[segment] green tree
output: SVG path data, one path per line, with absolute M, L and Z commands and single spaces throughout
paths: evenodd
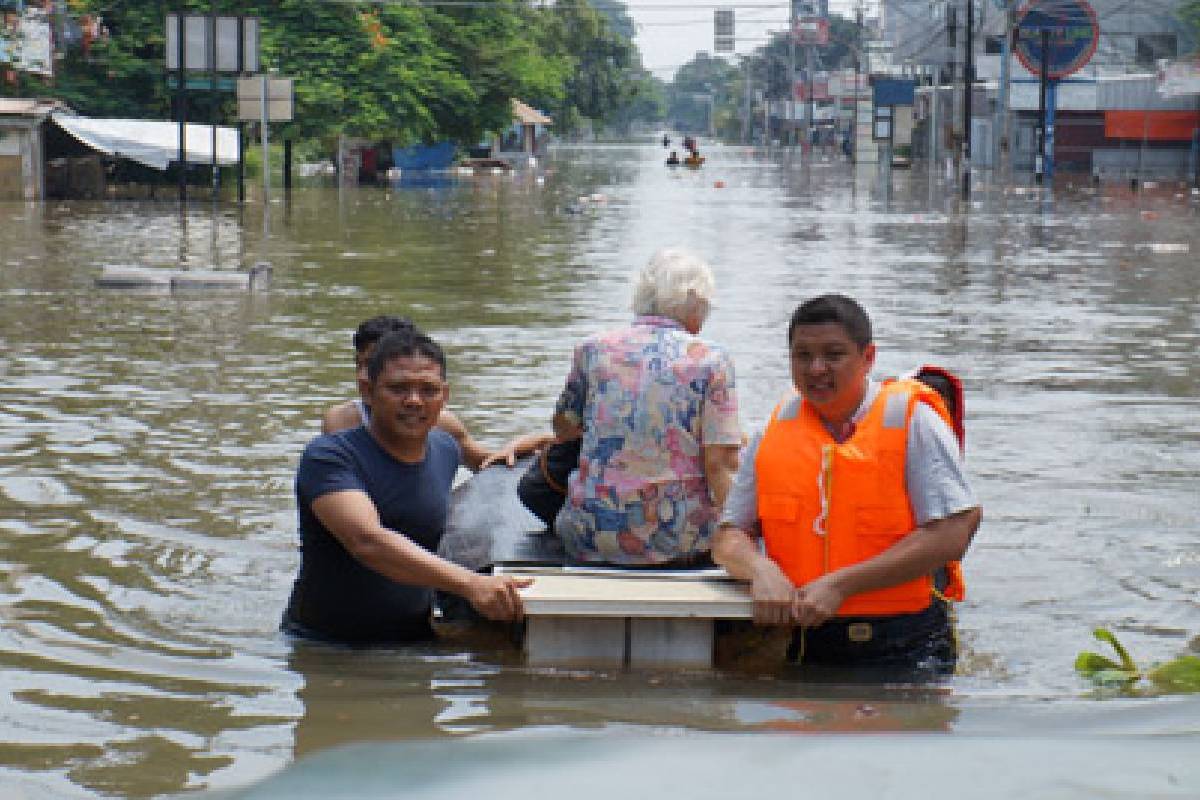
M 1184 0 L 1179 6 L 1177 12 L 1180 18 L 1188 28 L 1190 32 L 1193 45 L 1193 52 L 1200 46 L 1200 0 Z
M 674 79 L 667 89 L 668 118 L 675 129 L 688 132 L 704 132 L 717 129 L 716 121 L 721 109 L 735 104 L 735 94 L 739 86 L 738 69 L 724 60 L 701 52 L 677 71 Z
M 9 92 L 55 96 L 89 116 L 173 117 L 174 91 L 167 86 L 164 59 L 165 13 L 180 9 L 197 13 L 244 14 L 260 18 L 262 66 L 295 78 L 295 120 L 280 131 L 296 139 L 328 139 L 341 134 L 406 143 L 450 138 L 467 144 L 511 124 L 510 99 L 516 97 L 553 112 L 565 130 L 584 118 L 627 120 L 635 107 L 653 110 L 653 101 L 638 106 L 641 91 L 650 91 L 631 37 L 633 28 L 623 5 L 606 3 L 602 14 L 582 0 L 565 0 L 552 6 L 534 7 L 523 0 L 491 0 L 487 3 L 429 6 L 392 0 L 377 2 L 290 0 L 194 0 L 140 3 L 118 0 L 69 0 L 70 14 L 100 17 L 109 33 L 86 50 L 70 47 L 59 62 L 53 83 L 22 75 Z M 190 92 L 190 118 L 208 120 L 212 114 L 210 103 L 220 103 L 219 117 L 229 121 L 233 112 L 233 95 Z

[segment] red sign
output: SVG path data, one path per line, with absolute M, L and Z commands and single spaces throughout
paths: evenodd
M 798 17 L 793 22 L 793 38 L 797 44 L 824 45 L 829 41 L 829 20 L 822 17 Z
M 818 101 L 825 101 L 833 99 L 829 91 L 829 84 L 827 79 L 819 79 L 813 81 L 811 86 L 812 90 L 812 99 Z M 803 80 L 797 80 L 794 85 L 794 98 L 799 101 L 807 101 L 810 99 L 809 94 L 809 86 L 807 82 Z

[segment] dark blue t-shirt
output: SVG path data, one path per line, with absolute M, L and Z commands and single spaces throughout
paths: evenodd
M 296 475 L 295 488 L 298 509 L 302 560 L 282 625 L 286 631 L 320 638 L 353 643 L 409 641 L 428 637 L 432 589 L 398 583 L 371 570 L 352 557 L 311 511 L 312 502 L 325 494 L 348 490 L 365 492 L 375 505 L 383 527 L 404 535 L 430 552 L 436 552 L 446 522 L 452 483 L 461 459 L 461 449 L 452 437 L 437 428 L 429 433 L 425 458 L 419 463 L 400 462 L 382 448 L 363 426 L 315 438 L 305 449 Z

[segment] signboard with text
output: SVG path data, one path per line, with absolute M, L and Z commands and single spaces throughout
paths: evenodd
M 1047 77 L 1052 80 L 1062 79 L 1082 69 L 1092 58 L 1098 45 L 1100 30 L 1096 12 L 1087 0 L 1031 0 L 1018 11 L 1014 52 L 1023 66 L 1035 75 L 1041 74 L 1043 61 L 1046 65 Z M 1046 50 L 1043 54 L 1043 31 L 1048 34 Z
M 733 52 L 735 48 L 734 30 L 735 26 L 734 8 L 719 8 L 714 10 L 714 52 Z
M 799 17 L 793 21 L 793 38 L 797 44 L 808 45 L 824 45 L 829 43 L 829 20 L 821 17 Z

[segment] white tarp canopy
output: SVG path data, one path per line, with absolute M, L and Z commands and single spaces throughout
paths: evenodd
M 177 161 L 179 146 L 179 124 L 175 122 L 150 120 L 90 118 L 58 112 L 51 117 L 55 124 L 88 146 L 103 153 L 130 159 L 159 170 L 165 170 L 170 162 Z M 185 153 L 187 162 L 194 164 L 212 164 L 212 125 L 186 123 Z M 217 162 L 221 167 L 237 164 L 239 155 L 239 138 L 237 129 L 217 126 Z

